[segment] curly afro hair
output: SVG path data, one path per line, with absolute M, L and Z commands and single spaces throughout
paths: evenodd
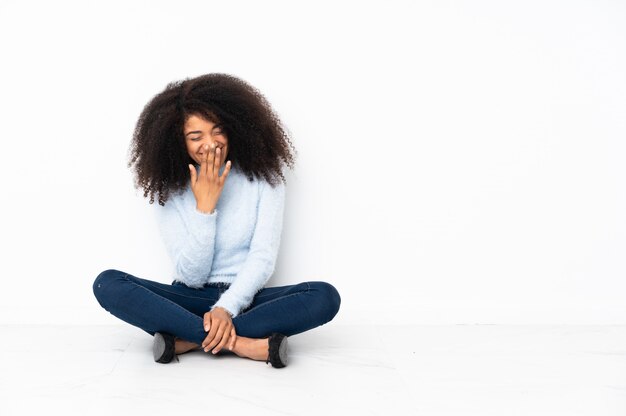
M 135 187 L 144 189 L 144 197 L 150 196 L 149 204 L 153 204 L 157 193 L 159 205 L 164 205 L 170 195 L 183 190 L 190 179 L 188 165 L 195 163 L 186 150 L 184 131 L 184 123 L 189 116 L 196 115 L 221 126 L 228 139 L 229 152 L 228 157 L 233 167 L 237 166 L 251 182 L 256 178 L 265 180 L 273 187 L 281 182 L 286 183 L 282 168 L 284 164 L 293 169 L 296 151 L 286 130 L 266 99 L 258 90 L 239 78 L 227 74 L 212 73 L 169 83 L 163 91 L 152 98 L 143 109 L 135 128 L 130 148 L 128 166 L 134 171 Z

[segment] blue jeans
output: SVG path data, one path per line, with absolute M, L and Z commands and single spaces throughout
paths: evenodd
M 207 336 L 203 326 L 203 317 L 217 301 L 221 294 L 228 288 L 228 284 L 206 284 L 201 288 L 191 288 L 181 282 L 175 281 L 170 285 L 139 278 L 118 270 L 108 269 L 99 274 L 93 284 L 93 292 L 101 306 L 116 317 L 153 335 L 157 332 L 165 332 L 200 345 Z M 290 336 L 322 325 L 333 319 L 340 307 L 340 296 L 333 286 L 324 282 L 313 281 L 285 286 L 264 288 L 256 294 L 251 305 L 232 319 L 237 335 L 252 338 L 266 338 L 274 331 Z

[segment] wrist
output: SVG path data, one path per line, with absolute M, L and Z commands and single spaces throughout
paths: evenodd
M 213 310 L 220 309 L 218 310 L 224 311 L 231 319 L 233 315 L 230 311 L 229 311 L 223 307 L 219 306 L 215 307 L 214 306 Z
M 196 209 L 200 212 L 206 214 L 213 214 L 215 210 L 215 206 L 211 204 L 203 204 L 199 203 L 196 205 Z

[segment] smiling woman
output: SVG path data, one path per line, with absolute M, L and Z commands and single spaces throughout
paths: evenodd
M 130 149 L 130 159 L 128 165 L 134 170 L 136 186 L 144 189 L 144 196 L 150 196 L 150 203 L 154 202 L 156 195 L 160 205 L 164 205 L 170 194 L 181 191 L 187 186 L 189 177 L 188 165 L 195 162 L 199 165 L 198 153 L 202 153 L 201 147 L 188 143 L 193 138 L 203 144 L 221 143 L 219 131 L 228 145 L 228 159 L 243 172 L 249 180 L 265 180 L 273 186 L 281 182 L 286 183 L 282 167 L 294 168 L 296 151 L 279 118 L 261 93 L 243 80 L 227 74 L 212 73 L 171 83 L 145 106 L 136 125 Z
M 172 284 L 166 284 L 140 278 L 115 269 L 104 270 L 94 281 L 93 291 L 101 306 L 115 316 L 153 335 L 153 354 L 155 362 L 166 363 L 188 351 L 201 348 L 206 352 L 230 351 L 239 356 L 264 361 L 279 369 L 287 364 L 287 337 L 327 323 L 338 313 L 341 299 L 338 292 L 329 282 L 313 281 L 278 287 L 264 287 L 274 272 L 282 232 L 285 192 L 284 166 L 293 167 L 295 150 L 279 119 L 263 96 L 254 88 L 238 78 L 224 74 L 208 74 L 195 78 L 171 83 L 148 103 L 141 114 L 134 132 L 129 165 L 134 169 L 136 186 L 143 188 L 145 197 L 150 196 L 150 205 L 158 196 L 157 213 L 160 232 L 175 269 Z
M 219 166 L 222 166 L 228 153 L 228 139 L 224 133 L 220 125 L 215 122 L 209 121 L 197 115 L 189 115 L 186 120 L 184 127 L 186 147 L 189 155 L 196 163 L 201 164 L 202 159 L 205 158 L 207 153 L 206 146 L 211 147 L 216 146 L 220 151 L 221 159 L 220 157 Z

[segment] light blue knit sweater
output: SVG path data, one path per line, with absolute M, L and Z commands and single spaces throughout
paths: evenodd
M 189 182 L 182 194 L 172 194 L 164 206 L 155 204 L 160 232 L 167 250 L 175 266 L 174 279 L 194 288 L 199 288 L 208 282 L 226 282 L 231 284 L 213 307 L 223 307 L 235 316 L 252 303 L 254 296 L 266 283 L 273 273 L 279 248 L 283 219 L 285 186 L 282 182 L 274 188 L 264 180 L 249 181 L 243 172 L 233 164 L 213 214 L 202 213 L 196 209 L 196 201 Z M 222 165 L 220 176 L 224 169 Z

